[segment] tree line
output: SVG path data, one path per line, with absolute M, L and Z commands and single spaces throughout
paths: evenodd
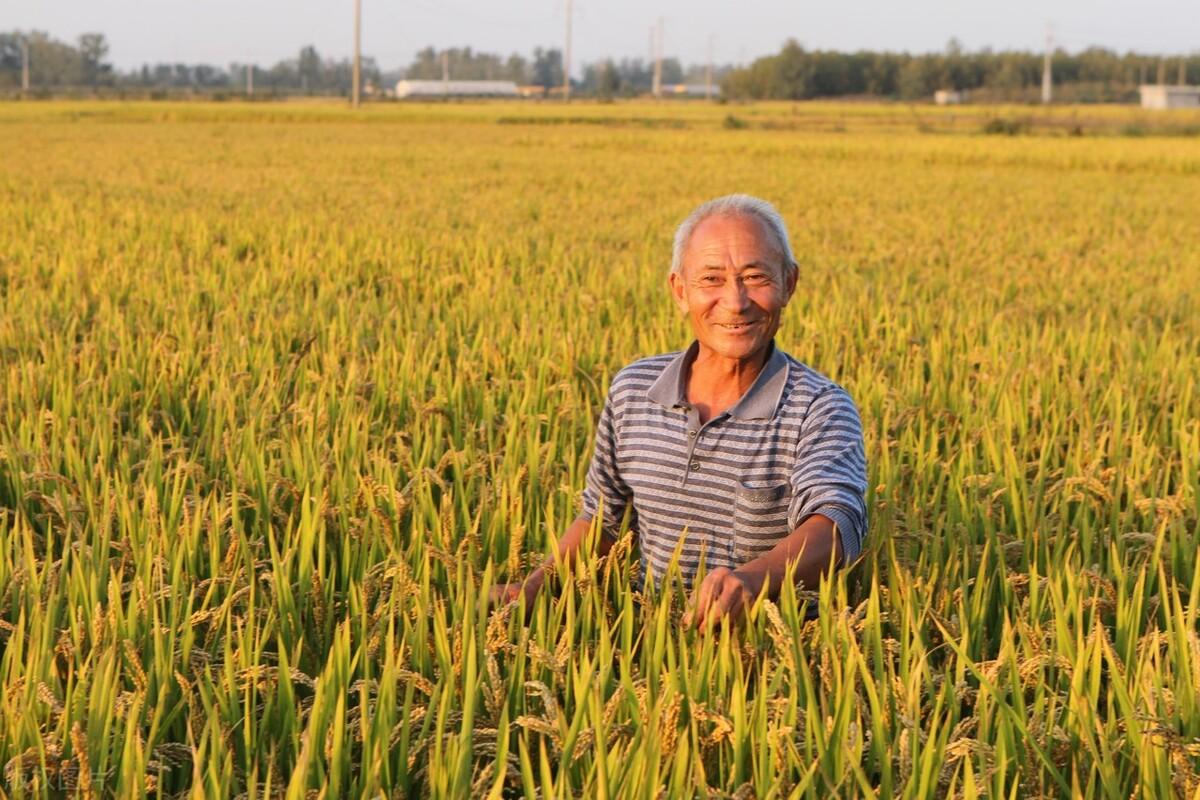
M 915 54 L 871 51 L 845 52 L 807 49 L 790 39 L 777 54 L 757 59 L 746 67 L 718 66 L 712 72 L 725 98 L 796 100 L 857 95 L 909 100 L 926 98 L 939 89 L 967 90 L 982 100 L 1032 100 L 1041 89 L 1043 54 L 1023 51 L 966 51 L 953 39 L 941 53 Z M 268 67 L 238 63 L 226 65 L 171 63 L 146 64 L 122 73 L 108 61 L 109 47 L 103 33 L 86 33 L 72 43 L 59 41 L 42 32 L 15 32 L 0 33 L 0 91 L 19 88 L 22 78 L 23 48 L 27 48 L 31 89 L 45 91 L 79 88 L 152 90 L 242 91 L 249 71 L 256 91 L 284 93 L 347 94 L 351 90 L 352 61 L 322 57 L 312 45 L 300 49 L 297 55 Z M 1079 102 L 1119 102 L 1133 100 L 1141 83 L 1200 83 L 1200 54 L 1171 57 L 1090 48 L 1074 54 L 1059 49 L 1051 55 L 1056 99 Z M 370 56 L 362 60 L 363 82 L 368 89 L 392 86 L 400 78 L 441 79 L 444 69 L 456 80 L 506 80 L 547 89 L 563 85 L 563 57 L 558 48 L 536 48 L 530 57 L 515 53 L 505 56 L 464 47 L 444 50 L 426 47 L 404 68 L 385 71 Z M 573 92 L 600 97 L 634 96 L 651 91 L 654 63 L 641 59 L 605 59 L 583 65 L 580 79 L 572 81 Z M 662 84 L 703 84 L 707 76 L 706 64 L 685 66 L 676 58 L 665 58 L 661 65 Z
M 510 80 L 520 85 L 538 86 L 548 89 L 563 86 L 563 66 L 562 51 L 556 48 L 535 48 L 531 60 L 515 53 L 505 57 L 498 54 L 474 51 L 470 48 L 453 48 L 441 51 L 428 47 L 420 51 L 403 73 L 405 78 L 434 80 L 442 78 L 444 65 L 452 78 L 463 80 Z M 581 79 L 572 79 L 572 91 L 601 96 L 633 96 L 650 92 L 653 82 L 654 64 L 648 60 L 627 58 L 618 60 L 606 59 L 583 65 Z M 702 65 L 683 66 L 677 58 L 669 57 L 661 60 L 661 80 L 664 85 L 705 82 L 706 67 Z M 732 66 L 725 65 L 714 69 L 714 81 L 733 70 Z
M 280 93 L 347 94 L 351 91 L 352 65 L 350 59 L 324 59 L 313 46 L 302 47 L 295 58 L 284 59 L 269 67 L 238 62 L 227 65 L 172 63 L 147 64 L 122 72 L 108 62 L 109 47 L 103 34 L 91 33 L 81 36 L 74 44 L 54 39 L 42 31 L 0 33 L 0 92 L 21 87 L 22 43 L 28 46 L 31 88 L 41 91 L 76 89 L 111 90 L 139 90 L 244 91 L 248 70 L 255 90 Z M 401 78 L 441 80 L 444 67 L 454 80 L 509 80 L 523 86 L 539 86 L 548 91 L 563 84 L 563 53 L 558 47 L 536 48 L 529 57 L 515 52 L 507 56 L 462 47 L 439 50 L 431 46 L 421 49 L 407 66 L 386 72 L 372 57 L 363 57 L 362 70 L 364 86 L 389 87 Z M 654 64 L 645 59 L 603 59 L 583 66 L 581 79 L 572 79 L 573 91 L 602 97 L 635 96 L 652 90 Z M 662 84 L 704 83 L 705 65 L 684 66 L 678 58 L 668 57 L 661 62 Z M 734 70 L 730 64 L 714 69 L 714 81 Z
M 952 40 L 943 52 L 924 54 L 860 51 L 851 53 L 806 49 L 795 40 L 789 40 L 778 54 L 760 58 L 744 68 L 731 71 L 722 82 L 723 95 L 730 98 L 795 100 L 860 95 L 900 99 L 929 98 L 936 90 L 965 90 L 987 99 L 1018 101 L 1032 99 L 1041 91 L 1044 53 L 990 50 L 966 53 L 957 41 Z M 1134 100 L 1139 83 L 1200 83 L 1200 54 L 1173 57 L 1119 52 L 1096 47 L 1073 54 L 1060 49 L 1051 54 L 1052 75 L 1056 98 L 1081 102 L 1118 102 Z
M 27 53 L 29 60 L 29 75 L 31 83 L 41 86 L 98 86 L 111 82 L 115 75 L 111 64 L 106 61 L 109 47 L 102 33 L 87 33 L 79 36 L 75 45 L 53 39 L 43 32 L 36 31 L 26 34 L 16 32 L 0 33 L 0 87 L 15 87 L 20 85 L 24 60 Z
M 109 47 L 103 33 L 90 33 L 80 36 L 75 44 L 57 40 L 40 31 L 26 33 L 14 32 L 0 33 L 0 90 L 19 88 L 22 80 L 23 49 L 27 48 L 30 88 L 41 91 L 72 89 L 186 89 L 204 91 L 244 88 L 249 69 L 255 89 L 261 91 L 324 93 L 347 93 L 353 77 L 351 60 L 323 58 L 313 46 L 302 47 L 296 57 L 282 60 L 269 67 L 239 63 L 222 66 L 207 64 L 165 63 L 148 64 L 123 72 L 117 69 L 108 61 Z M 386 77 L 372 58 L 363 58 L 362 65 L 363 82 L 380 86 Z

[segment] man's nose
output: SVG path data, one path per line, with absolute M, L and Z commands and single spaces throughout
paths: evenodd
M 721 297 L 721 305 L 726 309 L 730 311 L 740 312 L 746 309 L 749 305 L 746 287 L 740 279 L 735 278 L 726 282 Z

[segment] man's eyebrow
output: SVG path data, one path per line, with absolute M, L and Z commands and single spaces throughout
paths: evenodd
M 775 266 L 769 263 L 757 260 L 754 260 L 733 268 L 738 272 L 753 269 L 768 270 Z M 698 271 L 725 271 L 727 266 L 723 263 L 719 264 L 715 263 L 697 265 Z

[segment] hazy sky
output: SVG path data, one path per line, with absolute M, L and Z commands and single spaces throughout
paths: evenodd
M 1052 23 L 1057 43 L 1073 51 L 1092 45 L 1146 52 L 1182 53 L 1200 51 L 1200 0 L 991 0 L 984 2 L 941 0 L 833 0 L 829 2 L 790 2 L 780 0 L 574 0 L 574 66 L 605 56 L 647 56 L 650 27 L 659 16 L 665 21 L 665 54 L 679 56 L 686 63 L 703 62 L 711 35 L 717 62 L 743 62 L 775 51 L 790 36 L 809 48 L 941 51 L 951 37 L 957 37 L 969 51 L 983 47 L 1041 49 L 1047 21 Z M 302 45 L 313 43 L 324 57 L 346 57 L 352 52 L 353 0 L 0 0 L 0 30 L 39 29 L 69 41 L 90 30 L 107 34 L 112 62 L 124 70 L 150 61 L 224 64 L 251 60 L 264 66 L 295 55 Z M 536 45 L 562 46 L 567 0 L 363 0 L 363 51 L 388 69 L 407 64 L 419 48 L 469 45 L 480 51 L 529 53 Z

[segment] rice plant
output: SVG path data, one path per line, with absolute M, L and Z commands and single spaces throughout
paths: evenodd
M 1200 559 L 1200 347 L 1200 142 L 1194 138 L 927 135 L 889 106 L 747 106 L 736 113 L 753 124 L 727 130 L 720 107 L 619 105 L 571 108 L 606 125 L 539 124 L 561 109 L 471 105 L 375 107 L 355 116 L 337 107 L 44 103 L 0 107 L 0 506 L 0 788 L 6 796 L 163 797 L 1200 797 Z M 787 218 L 802 272 L 779 345 L 849 388 L 868 432 L 871 532 L 864 558 L 823 585 L 757 603 L 743 624 L 702 637 L 678 625 L 687 598 L 675 574 L 637 593 L 636 537 L 628 531 L 608 556 L 583 562 L 527 608 L 488 609 L 488 588 L 523 575 L 574 516 L 608 379 L 632 358 L 684 347 L 688 334 L 664 290 L 672 228 L 699 200 L 737 190 L 770 198 Z

